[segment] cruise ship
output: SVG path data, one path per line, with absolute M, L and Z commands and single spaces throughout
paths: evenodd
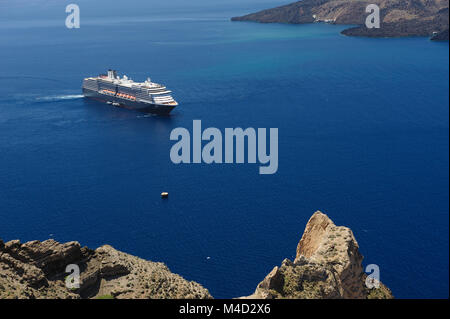
M 137 110 L 148 113 L 168 115 L 178 104 L 171 95 L 171 91 L 164 86 L 153 82 L 149 78 L 144 82 L 135 82 L 125 75 L 121 79 L 115 70 L 108 70 L 107 74 L 101 74 L 96 77 L 89 77 L 84 79 L 82 87 L 83 95 L 88 98 L 92 98 L 113 105 Z

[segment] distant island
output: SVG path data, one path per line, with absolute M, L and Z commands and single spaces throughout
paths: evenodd
M 231 18 L 232 21 L 250 21 L 264 23 L 279 23 L 302 24 L 318 22 L 324 22 L 345 25 L 355 25 L 357 26 L 343 30 L 342 34 L 350 36 L 383 37 L 397 37 L 418 36 L 429 37 L 433 40 L 449 41 L 449 0 L 304 0 L 287 5 L 250 14 L 244 16 Z M 380 28 L 369 29 L 365 25 L 366 18 L 369 14 L 365 10 L 369 4 L 377 4 L 380 9 Z
M 19 240 L 13 240 L 5 243 L 0 239 L 0 299 L 172 299 L 212 299 L 209 291 L 198 283 L 191 281 L 171 272 L 163 263 L 148 261 L 119 251 L 110 246 L 105 245 L 94 250 L 82 246 L 77 242 L 60 243 L 50 239 L 42 242 L 36 240 L 22 244 Z M 253 295 L 240 298 L 251 299 L 294 298 L 299 299 L 387 299 L 393 298 L 391 291 L 380 282 L 374 287 L 367 288 L 367 276 L 362 267 L 362 256 L 359 251 L 359 247 L 350 229 L 343 226 L 337 226 L 323 213 L 316 211 L 307 223 L 304 233 L 298 245 L 295 261 L 285 259 L 280 267 L 275 267 L 257 287 Z M 67 289 L 65 282 L 67 277 L 66 268 L 70 264 L 77 264 L 80 269 L 80 287 Z

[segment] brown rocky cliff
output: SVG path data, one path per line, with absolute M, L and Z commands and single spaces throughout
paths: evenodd
M 359 25 L 342 31 L 344 35 L 375 37 L 430 36 L 437 33 L 440 40 L 448 40 L 448 33 L 449 25 L 448 16 L 449 0 L 303 0 L 290 4 L 238 17 L 233 17 L 231 21 L 252 21 L 264 23 L 285 23 L 300 24 L 325 21 L 331 23 L 347 25 Z M 375 4 L 379 6 L 381 23 L 379 28 L 368 29 L 365 25 L 365 19 L 369 14 L 364 11 L 369 4 Z
M 199 284 L 185 279 L 178 275 L 171 272 L 164 264 L 148 261 L 116 250 L 110 246 L 106 245 L 94 250 L 83 247 L 77 242 L 71 242 L 62 244 L 53 240 L 39 241 L 33 241 L 22 244 L 17 240 L 4 243 L 0 239 L 0 299 L 12 298 L 97 298 L 103 296 L 119 298 L 211 298 L 209 292 Z M 69 289 L 65 286 L 66 268 L 67 264 L 77 264 L 80 268 L 80 289 Z
M 275 267 L 257 287 L 254 294 L 245 298 L 312 298 L 317 299 L 338 298 L 355 299 L 378 298 L 392 298 L 391 291 L 381 283 L 379 288 L 371 289 L 367 288 L 365 284 L 367 276 L 364 272 L 362 266 L 363 258 L 359 251 L 359 247 L 350 228 L 335 225 L 328 216 L 320 212 L 316 212 L 309 220 L 297 248 L 297 253 L 294 263 L 286 258 L 280 267 Z

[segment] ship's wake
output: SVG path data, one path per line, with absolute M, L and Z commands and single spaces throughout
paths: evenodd
M 54 103 L 75 100 L 80 99 L 84 97 L 83 95 L 74 94 L 58 95 L 54 95 L 40 96 L 36 94 L 17 94 L 10 96 L 0 96 L 0 104 L 7 104 L 11 103 L 16 104 L 31 104 L 50 103 Z
M 38 97 L 37 96 L 36 101 L 47 102 L 54 102 L 61 101 L 78 99 L 83 98 L 83 95 L 54 95 L 52 96 Z

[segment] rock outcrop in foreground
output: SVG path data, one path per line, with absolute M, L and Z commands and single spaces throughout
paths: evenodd
M 95 250 L 80 246 L 78 242 L 59 243 L 53 240 L 33 241 L 22 244 L 17 240 L 4 243 L 0 240 L 0 299 L 7 298 L 186 298 L 212 298 L 208 291 L 199 284 L 185 280 L 181 276 L 171 273 L 164 264 L 147 261 L 116 250 L 107 244 Z M 257 287 L 254 294 L 245 298 L 312 298 L 316 299 L 337 298 L 363 299 L 368 298 L 393 298 L 390 290 L 380 283 L 378 288 L 370 289 L 365 286 L 367 277 L 362 268 L 362 256 L 352 232 L 349 228 L 335 225 L 324 213 L 316 212 L 309 220 L 303 235 L 298 245 L 296 257 L 293 262 L 285 258 L 280 267 L 275 267 Z M 80 287 L 76 289 L 68 289 L 65 284 L 66 268 L 68 264 L 77 264 L 80 269 Z
M 307 223 L 306 228 L 297 248 L 296 258 L 293 262 L 285 258 L 280 267 L 275 267 L 257 287 L 253 295 L 244 298 L 258 299 L 285 298 L 310 298 L 317 299 L 340 298 L 358 299 L 375 298 L 393 298 L 391 291 L 380 282 L 378 288 L 368 289 L 365 284 L 367 276 L 363 270 L 362 265 L 363 258 L 359 251 L 358 245 L 351 230 L 347 227 L 337 226 L 324 213 L 316 212 Z
M 94 250 L 83 247 L 77 242 L 59 243 L 53 240 L 39 241 L 33 241 L 22 244 L 17 240 L 4 243 L 0 240 L 0 299 L 9 298 L 151 298 L 211 298 L 209 292 L 199 284 L 194 282 L 185 280 L 179 275 L 171 273 L 164 264 L 147 261 L 116 250 L 110 246 L 106 245 Z M 64 272 L 68 264 L 77 264 L 80 268 L 80 289 L 68 289 L 65 284 L 65 279 L 68 274 Z
M 287 23 L 298 24 L 318 22 L 324 22 L 347 25 L 357 25 L 359 26 L 343 30 L 343 34 L 351 36 L 383 37 L 428 36 L 435 40 L 448 40 L 449 20 L 449 0 L 303 0 L 291 4 L 239 17 L 232 18 L 233 21 L 252 21 L 264 23 Z M 369 14 L 365 10 L 369 4 L 377 4 L 380 9 L 380 28 L 367 29 L 365 25 L 366 18 Z

